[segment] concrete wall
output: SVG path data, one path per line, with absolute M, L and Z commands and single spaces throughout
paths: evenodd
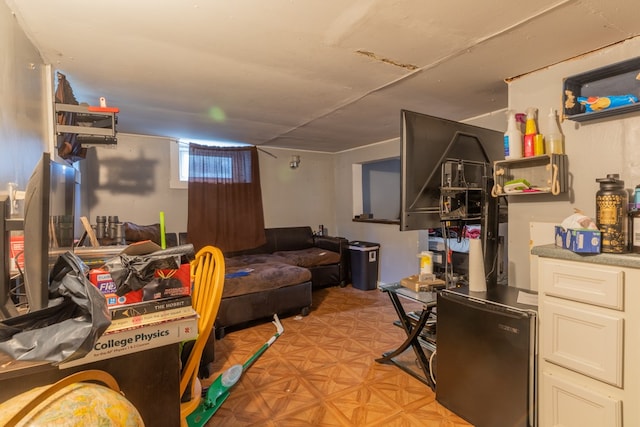
M 525 288 L 536 287 L 531 285 L 529 264 L 530 258 L 530 222 L 558 223 L 573 213 L 575 209 L 582 209 L 587 216 L 595 218 L 595 195 L 599 188 L 596 179 L 617 172 L 625 182 L 627 188 L 634 188 L 640 181 L 640 116 L 636 113 L 581 123 L 566 120 L 561 125 L 565 138 L 565 150 L 569 160 L 570 190 L 568 194 L 557 196 L 526 196 L 509 198 L 509 285 Z M 509 84 L 509 107 L 522 112 L 528 107 L 537 107 L 542 115 L 540 126 L 544 134 L 547 114 L 551 107 L 561 111 L 562 103 L 563 78 L 638 56 L 640 49 L 639 37 L 547 68 L 518 78 Z

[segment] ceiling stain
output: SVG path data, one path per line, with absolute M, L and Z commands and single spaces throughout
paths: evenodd
M 392 65 L 412 71 L 416 70 L 420 67 L 412 64 L 408 64 L 400 63 L 391 59 L 385 57 L 381 57 L 372 52 L 361 50 L 357 50 L 356 53 L 372 58 L 378 61 Z

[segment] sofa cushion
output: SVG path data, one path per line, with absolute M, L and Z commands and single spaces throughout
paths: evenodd
M 271 253 L 278 251 L 292 250 L 296 250 L 308 248 L 314 246 L 314 237 L 310 226 L 300 226 L 296 227 L 265 228 L 266 243 L 260 247 L 225 253 L 225 256 L 234 257 L 241 255 Z
M 280 251 L 289 251 L 306 249 L 314 246 L 314 239 L 312 229 L 308 226 L 302 226 L 300 227 L 287 227 L 266 229 L 267 239 L 275 241 L 275 249 L 269 252 L 274 253 Z
M 241 255 L 230 258 L 227 258 L 234 264 L 239 266 L 241 265 L 245 266 L 248 264 L 258 264 L 271 263 L 276 262 L 296 265 L 289 261 L 284 257 L 274 254 L 249 254 L 247 255 Z
M 303 267 L 309 268 L 321 265 L 335 264 L 340 262 L 340 256 L 338 253 L 315 247 L 292 251 L 280 251 L 272 254 L 286 259 L 288 263 Z
M 265 291 L 303 283 L 311 280 L 311 272 L 305 268 L 280 262 L 272 262 L 264 263 L 245 264 L 226 268 L 226 274 L 231 274 L 246 270 L 249 274 L 239 277 L 225 278 L 223 293 L 222 298 Z

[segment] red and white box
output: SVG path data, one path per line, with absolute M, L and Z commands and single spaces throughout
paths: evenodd
M 98 268 L 90 270 L 89 277 L 90 282 L 100 290 L 104 294 L 107 301 L 107 307 L 134 303 L 142 301 L 142 290 L 131 291 L 119 297 L 116 293 L 116 285 L 112 278 L 111 274 L 106 270 Z
M 105 296 L 108 307 L 123 305 L 169 297 L 191 295 L 191 273 L 189 264 L 183 264 L 177 269 L 169 269 L 157 270 L 154 275 L 154 279 L 148 283 L 141 289 L 131 291 L 121 296 L 116 295 L 116 285 L 108 271 L 104 269 L 92 269 L 89 273 L 89 278 L 92 284 L 98 288 Z
M 24 235 L 14 236 L 12 235 L 10 238 L 10 270 L 17 271 L 17 268 L 24 269 Z M 17 267 L 16 264 L 16 255 L 20 254 L 17 259 Z

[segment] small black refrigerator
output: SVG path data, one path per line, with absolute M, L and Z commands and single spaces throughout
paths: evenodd
M 497 285 L 485 292 L 469 292 L 467 287 L 455 288 L 442 291 L 437 298 L 437 320 L 436 399 L 444 406 L 476 427 L 532 427 L 537 425 L 536 412 L 537 297 L 535 293 L 503 285 Z

